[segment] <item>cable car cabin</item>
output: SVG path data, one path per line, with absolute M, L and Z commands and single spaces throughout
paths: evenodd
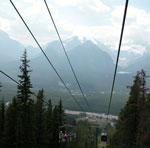
M 107 133 L 101 133 L 101 141 L 106 142 L 107 142 Z

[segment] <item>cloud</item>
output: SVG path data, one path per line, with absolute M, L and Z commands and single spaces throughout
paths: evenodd
M 142 54 L 145 52 L 145 48 L 144 46 L 140 44 L 142 42 L 146 44 L 150 42 L 150 20 L 146 18 L 150 18 L 150 13 L 149 13 L 142 9 L 139 9 L 133 6 L 129 6 L 127 14 L 126 24 L 125 27 L 123 41 L 124 45 L 123 45 L 122 49 L 136 52 L 137 53 Z M 123 6 L 119 6 L 115 8 L 115 9 L 112 13 L 112 22 L 113 26 L 118 26 L 119 24 L 119 20 L 120 22 L 122 18 L 121 15 L 123 14 L 122 9 L 123 11 Z
M 50 2 L 47 1 L 59 31 L 63 40 L 71 37 L 75 35 L 79 36 L 83 36 L 89 39 L 95 39 L 105 44 L 110 46 L 113 50 L 117 50 L 118 48 L 120 34 L 123 16 L 124 6 L 120 5 L 111 8 L 111 9 L 100 0 L 73 0 L 75 1 L 67 0 L 53 0 Z M 126 23 L 124 33 L 122 50 L 131 51 L 135 52 L 142 55 L 145 51 L 145 46 L 140 43 L 150 43 L 150 18 L 150 14 L 143 9 L 138 8 L 130 5 L 128 9 Z M 42 45 L 53 40 L 58 39 L 55 31 L 45 6 L 43 0 L 21 0 L 23 1 L 14 0 L 14 2 L 24 18 L 37 38 Z M 0 29 L 6 32 L 14 39 L 18 40 L 23 43 L 27 45 L 32 44 L 30 45 L 35 45 L 33 40 L 23 24 L 13 8 L 10 3 L 1 0 L 0 5 L 1 5 L 0 12 Z M 88 21 L 83 24 L 84 20 L 74 20 L 75 22 L 70 21 L 69 17 L 73 16 L 73 12 L 69 8 L 72 7 L 78 8 L 83 11 L 90 12 L 91 16 L 94 16 L 95 22 L 94 21 L 90 24 L 91 19 L 86 16 L 85 13 L 81 13 L 81 15 L 85 15 L 81 18 L 88 20 L 89 19 L 89 24 Z M 69 15 L 62 14 L 64 8 L 69 10 Z M 100 25 L 97 21 L 99 18 L 105 24 Z M 107 18 L 104 18 L 99 13 L 107 15 Z M 106 19 L 107 19 L 107 23 L 105 23 Z
M 146 18 L 148 18 L 150 17 L 150 13 L 149 13 L 142 9 L 139 9 L 133 6 L 129 6 L 127 14 L 126 24 L 125 29 L 125 40 L 127 37 L 129 41 L 129 39 L 140 40 L 144 40 L 148 42 L 150 41 L 150 20 Z M 118 23 L 122 21 L 122 19 L 124 7 L 122 6 L 117 6 L 114 11 L 113 11 L 111 15 L 112 15 L 112 22 L 113 26 L 116 26 L 120 24 Z
M 102 1 L 98 0 L 93 0 L 94 4 L 93 6 L 89 6 L 91 9 L 97 12 L 103 12 L 104 13 L 109 11 L 111 9 L 109 7 L 102 3 Z
M 60 28 L 63 29 L 69 32 L 71 32 L 69 33 L 73 35 L 71 36 L 83 36 L 87 38 L 88 39 L 96 39 L 104 43 L 111 44 L 113 43 L 111 42 L 117 42 L 115 41 L 119 39 L 119 35 L 118 35 L 120 32 L 119 27 L 119 29 L 110 25 L 96 26 L 97 25 L 89 26 L 85 26 L 73 24 L 65 20 L 61 20 L 59 24 L 62 24 L 58 27 L 62 27 Z
M 54 3 L 58 5 L 65 6 L 76 6 L 80 5 L 85 1 L 83 0 L 77 0 L 73 1 L 69 0 L 53 0 Z
M 54 39 L 56 39 L 56 34 L 55 36 L 54 28 L 49 17 L 46 7 L 43 1 L 39 0 L 34 0 L 28 1 L 30 0 L 18 1 L 13 0 L 14 3 L 20 12 L 26 22 L 37 38 L 40 42 L 42 44 L 44 44 Z M 0 8 L 0 18 L 0 29 L 8 33 L 11 37 L 11 38 L 15 39 L 24 44 L 28 45 L 32 45 L 36 46 L 35 42 L 34 41 L 27 30 L 19 17 L 15 11 L 13 7 L 10 3 L 8 3 L 0 2 L 0 4 L 4 7 Z M 58 16 L 58 12 L 56 8 L 50 3 L 48 3 L 49 7 L 52 12 L 54 18 L 57 18 Z M 9 11 L 5 11 L 8 9 L 9 9 Z
M 120 74 L 131 74 L 131 72 L 121 71 L 116 73 Z
M 128 43 L 122 45 L 122 51 L 128 51 L 129 53 L 133 53 L 133 52 L 138 54 L 143 55 L 146 50 L 146 47 L 142 45 L 141 44 L 128 42 Z
M 119 60 L 124 61 L 128 60 L 125 58 L 121 58 L 120 56 Z
M 95 25 L 91 26 L 85 25 L 87 26 L 81 25 L 76 25 L 71 23 L 66 20 L 62 20 L 58 23 L 62 25 L 60 27 L 66 31 L 70 32 L 70 34 L 80 36 L 84 36 L 88 38 L 88 39 L 92 39 L 94 38 L 108 45 L 113 49 L 117 50 L 118 48 L 120 34 L 123 16 L 124 6 L 117 6 L 112 10 L 111 14 L 110 23 L 107 25 Z M 146 50 L 145 46 L 142 45 L 141 42 L 147 44 L 145 43 L 150 43 L 150 20 L 146 19 L 150 17 L 150 13 L 149 13 L 142 9 L 139 9 L 133 6 L 129 6 L 127 14 L 126 23 L 124 31 L 123 42 L 122 50 L 124 50 L 134 52 L 142 55 L 145 51 Z
M 109 11 L 111 9 L 100 0 L 91 0 L 93 1 L 89 0 L 73 0 L 75 1 L 67 0 L 53 0 L 53 2 L 57 5 L 66 6 L 78 7 L 81 8 L 79 9 L 83 11 L 87 11 L 91 10 L 94 11 L 98 13 L 104 13 Z

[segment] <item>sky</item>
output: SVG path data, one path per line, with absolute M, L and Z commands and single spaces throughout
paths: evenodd
M 112 49 L 117 50 L 118 46 L 121 28 L 124 10 L 125 0 L 47 0 L 49 7 L 54 19 L 59 32 L 63 40 L 70 38 L 74 36 L 85 37 L 88 39 L 94 39 L 100 42 L 110 46 Z M 123 39 L 122 50 L 127 50 L 130 52 L 131 49 L 138 53 L 142 55 L 145 51 L 147 45 L 150 45 L 150 0 L 129 0 L 129 5 L 128 9 L 126 22 Z M 43 45 L 54 40 L 58 39 L 58 38 L 51 20 L 48 13 L 45 5 L 44 0 L 13 0 L 14 3 L 27 23 L 41 45 Z M 20 42 L 26 46 L 29 45 L 36 46 L 34 41 L 15 11 L 9 0 L 0 0 L 0 30 L 2 30 L 9 34 L 10 37 Z

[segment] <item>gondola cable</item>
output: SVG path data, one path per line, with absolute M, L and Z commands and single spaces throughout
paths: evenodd
M 121 31 L 119 44 L 117 58 L 116 62 L 114 75 L 113 80 L 111 92 L 109 104 L 108 109 L 107 115 L 107 119 L 108 121 L 108 117 L 110 113 L 110 109 L 112 100 L 113 93 L 115 82 L 117 70 L 118 64 L 120 53 L 120 52 L 122 41 L 124 29 L 126 17 L 128 6 L 128 4 L 129 0 L 126 0 L 125 6 L 123 19 Z
M 19 85 L 22 85 L 20 83 L 15 80 L 15 79 L 11 77 L 3 71 L 1 69 L 0 72 L 8 78 L 12 80 L 14 82 Z
M 21 19 L 24 24 L 31 35 L 37 44 L 40 49 L 44 55 L 48 62 L 51 66 L 55 72 L 57 76 L 58 76 L 62 83 L 65 87 L 75 102 L 82 111 L 84 111 L 84 110 L 80 104 L 78 102 L 71 92 L 71 91 L 67 86 L 66 84 L 57 71 L 55 67 L 52 63 L 48 57 L 39 43 L 35 37 L 30 29 L 21 15 L 16 7 L 12 1 L 13 0 L 10 0 L 11 3 L 14 8 Z
M 22 86 L 22 85 L 13 78 L 4 72 L 5 71 L 0 70 L 0 74 L 1 73 L 11 80 L 17 84 L 17 85 Z M 38 96 L 33 92 L 30 93 L 35 96 L 37 99 Z M 44 103 L 48 105 L 50 104 L 44 100 L 43 101 Z
M 0 70 L 1 73 L 14 82 L 20 86 L 23 86 L 13 78 L 4 72 L 5 71 Z M 38 96 L 33 92 L 30 93 L 32 94 L 36 97 Z
M 115 68 L 113 80 L 111 91 L 110 100 L 109 101 L 108 110 L 107 114 L 106 121 L 104 129 L 104 132 L 101 133 L 101 141 L 108 143 L 107 142 L 107 135 L 108 137 L 106 130 L 105 132 L 107 122 L 109 117 L 111 104 L 112 100 L 113 93 L 115 82 L 117 70 L 119 60 L 120 52 L 122 41 L 125 24 L 126 18 L 127 13 L 128 5 L 129 0 L 126 0 L 124 12 L 121 31 L 120 37 L 118 50 L 116 63 Z
M 91 112 L 93 112 L 90 106 L 84 93 L 81 86 L 79 81 L 75 72 L 72 64 L 70 60 L 65 47 L 62 40 L 56 25 L 51 12 L 46 1 L 47 0 L 44 0 L 46 7 L 48 11 L 49 15 L 51 19 L 55 29 L 60 42 L 65 54 L 69 64 L 72 72 L 77 83 L 82 95 L 84 100 L 88 107 Z

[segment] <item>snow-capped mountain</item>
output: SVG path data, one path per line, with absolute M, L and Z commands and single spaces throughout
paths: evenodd
M 117 51 L 102 43 L 94 39 L 88 40 L 82 37 L 73 37 L 63 42 L 65 47 L 68 55 L 81 84 L 86 91 L 94 90 L 95 91 L 106 91 L 110 90 L 115 64 L 116 59 Z M 148 46 L 139 43 L 137 46 L 129 46 L 129 50 L 125 49 L 125 45 L 123 45 L 121 50 L 118 71 L 116 82 L 116 89 L 120 91 L 124 91 L 126 86 L 132 82 L 133 73 L 135 74 L 137 70 L 144 69 L 147 71 L 149 70 L 149 59 L 150 51 Z M 27 50 L 28 56 L 30 60 L 30 64 L 32 71 L 31 76 L 34 86 L 39 87 L 39 86 L 44 88 L 46 87 L 54 89 L 55 88 L 63 88 L 57 76 L 39 49 L 28 45 Z M 16 79 L 19 72 L 20 58 L 21 57 L 25 47 L 17 41 L 13 40 L 4 32 L 0 31 L 0 52 L 1 50 L 0 59 L 0 68 L 11 74 Z M 78 89 L 77 85 L 75 81 L 66 57 L 60 42 L 57 40 L 47 44 L 43 46 L 44 50 L 49 58 L 69 87 L 74 90 Z M 141 46 L 143 53 L 139 52 Z

